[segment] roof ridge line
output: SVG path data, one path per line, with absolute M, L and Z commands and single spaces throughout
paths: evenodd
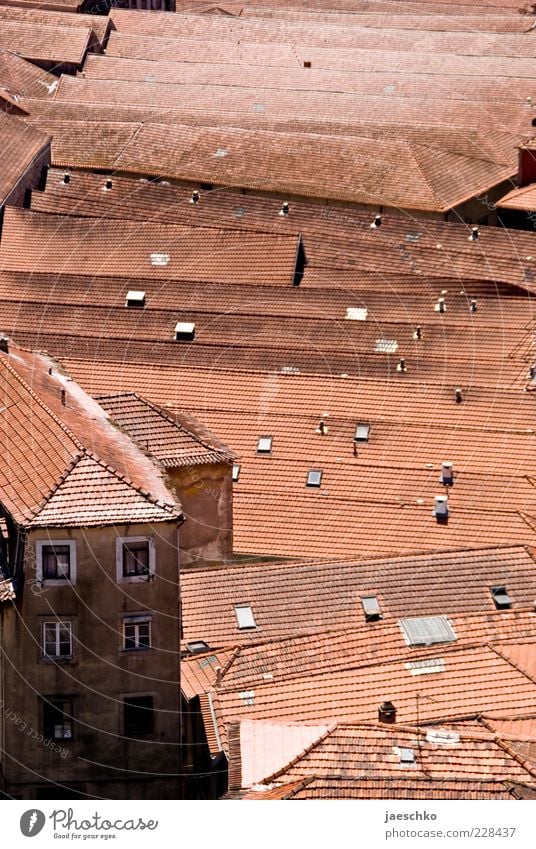
M 1 361 L 8 370 L 47 414 L 54 420 L 69 437 L 80 451 L 86 451 L 85 447 L 78 439 L 75 435 L 59 417 L 54 413 L 10 363 L 8 353 Z
M 281 768 L 263 779 L 263 782 L 270 781 L 275 779 L 306 756 L 336 730 L 338 723 L 336 722 L 328 726 L 327 730 L 324 732 L 290 761 Z

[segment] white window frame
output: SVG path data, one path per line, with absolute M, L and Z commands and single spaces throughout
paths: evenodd
M 54 539 L 36 540 L 36 577 L 38 582 L 50 586 L 68 586 L 76 584 L 77 575 L 76 540 Z M 44 577 L 43 561 L 43 548 L 49 546 L 68 546 L 70 550 L 70 575 L 69 579 L 47 578 Z
M 138 615 L 128 615 L 122 618 L 122 637 L 121 650 L 128 654 L 136 652 L 146 652 L 151 650 L 153 646 L 152 637 L 152 615 L 140 614 Z M 132 626 L 136 628 L 141 625 L 149 625 L 149 647 L 141 647 L 138 645 L 139 641 L 139 632 L 137 629 L 135 639 L 136 644 L 134 648 L 126 648 L 126 626 Z
M 151 536 L 131 536 L 127 537 L 116 537 L 116 578 L 118 583 L 135 583 L 146 582 L 152 578 L 155 574 L 156 562 L 156 554 L 154 538 Z M 138 543 L 140 542 L 148 542 L 149 546 L 149 570 L 148 575 L 141 575 L 123 576 L 123 545 L 131 543 Z
M 42 655 L 44 659 L 54 661 L 73 660 L 73 624 L 71 620 L 51 619 L 47 619 L 42 622 Z M 68 628 L 70 640 L 70 649 L 69 654 L 65 655 L 60 654 L 58 650 L 60 645 L 59 632 L 60 627 Z M 51 625 L 55 626 L 56 635 L 55 639 L 57 654 L 48 654 L 46 650 L 46 628 Z

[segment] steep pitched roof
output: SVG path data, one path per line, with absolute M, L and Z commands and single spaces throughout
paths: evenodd
M 134 521 L 169 521 L 181 515 L 179 506 L 166 488 L 157 468 L 107 421 L 106 414 L 77 387 L 54 374 L 52 365 L 46 359 L 12 347 L 8 355 L 0 354 L 0 391 L 2 400 L 0 440 L 4 461 L 0 475 L 0 500 L 16 521 L 29 527 L 102 525 Z M 123 472 L 133 471 L 134 475 L 127 477 Z M 92 452 L 99 449 L 100 459 Z
M 17 118 L 5 115 L 0 109 L 0 148 L 2 152 L 2 166 L 0 174 L 0 207 L 16 186 L 20 179 L 36 158 L 48 148 L 50 142 L 50 138 Z
M 211 463 L 230 462 L 235 455 L 193 417 L 183 413 L 174 414 L 142 398 L 135 393 L 122 393 L 113 395 L 96 396 L 100 406 L 108 412 L 111 418 L 140 448 L 156 458 L 166 468 Z

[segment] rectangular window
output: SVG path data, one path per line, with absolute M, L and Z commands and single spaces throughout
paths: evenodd
M 127 620 L 123 622 L 123 649 L 126 651 L 151 649 L 151 622 L 149 618 L 135 620 Z
M 43 708 L 43 731 L 45 739 L 66 741 L 73 739 L 74 733 L 74 719 L 73 721 L 74 709 L 73 700 L 67 697 L 44 697 Z
M 146 581 L 155 574 L 155 545 L 152 537 L 146 536 L 134 536 L 130 537 L 116 537 L 116 577 L 118 582 L 135 582 Z
M 128 737 L 152 734 L 154 730 L 154 721 L 153 696 L 137 696 L 125 698 L 123 702 L 123 719 L 124 735 Z
M 45 657 L 56 658 L 68 658 L 72 657 L 72 623 L 59 621 L 45 621 L 43 624 L 43 653 Z
M 61 579 L 69 580 L 71 572 L 70 553 L 70 545 L 51 545 L 43 545 L 42 550 L 42 559 L 43 577 L 45 580 L 50 579 L 60 580 Z
M 123 543 L 123 577 L 140 576 L 149 575 L 149 542 L 147 541 L 127 542 Z

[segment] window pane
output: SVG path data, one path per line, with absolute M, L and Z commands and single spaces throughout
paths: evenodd
M 146 649 L 150 648 L 150 623 L 140 623 L 138 627 L 138 647 L 141 649 Z
M 48 579 L 69 579 L 70 575 L 70 547 L 63 545 L 61 546 L 47 545 L 42 547 L 43 578 Z
M 127 576 L 148 574 L 149 568 L 149 542 L 142 542 L 140 543 L 127 543 L 123 544 L 123 575 Z
M 55 699 L 44 702 L 43 709 L 43 725 L 44 735 L 47 739 L 62 740 L 68 740 L 73 738 L 73 703 L 69 700 Z

